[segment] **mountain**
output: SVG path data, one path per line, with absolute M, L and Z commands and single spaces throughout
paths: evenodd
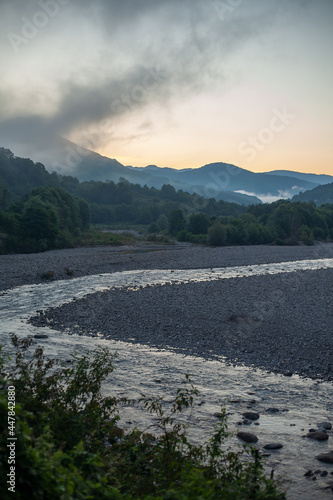
M 217 200 L 233 202 L 247 206 L 251 204 L 261 203 L 260 199 L 251 194 L 234 193 L 232 189 L 223 189 L 215 184 L 213 188 L 200 185 L 200 181 L 192 182 L 186 178 L 177 177 L 177 172 L 173 169 L 162 169 L 156 166 L 151 166 L 143 168 L 139 168 L 123 165 L 115 159 L 103 156 L 87 148 L 74 143 L 56 134 L 49 133 L 48 128 L 42 126 L 38 120 L 20 120 L 20 128 L 14 119 L 0 124 L 0 145 L 10 149 L 20 156 L 43 164 L 49 172 L 56 172 L 63 175 L 76 177 L 80 182 L 89 180 L 106 181 L 111 180 L 118 184 L 120 178 L 124 178 L 131 183 L 160 189 L 164 184 L 170 184 L 177 190 L 181 190 L 191 193 L 197 193 L 207 198 L 214 196 Z
M 159 168 L 154 165 L 151 165 L 144 168 L 136 169 L 142 172 L 146 172 L 158 178 L 159 176 L 167 177 L 169 183 L 180 182 L 186 184 L 195 191 L 200 190 L 199 194 L 206 196 L 214 196 L 221 192 L 228 191 L 245 193 L 259 198 L 267 196 L 285 198 L 289 198 L 302 191 L 314 188 L 320 184 L 290 176 L 274 175 L 267 173 L 255 173 L 233 165 L 219 162 L 206 165 L 196 169 L 187 169 L 177 170 L 169 168 Z
M 321 174 L 316 174 L 302 173 L 294 171 L 282 170 L 274 170 L 276 171 L 267 172 L 271 175 L 284 176 L 293 177 L 299 179 L 303 181 L 307 181 L 312 182 L 319 185 L 327 184 L 333 182 L 333 176 L 329 175 Z
M 333 181 L 332 183 L 319 186 L 311 190 L 306 191 L 297 195 L 292 198 L 292 201 L 300 201 L 302 202 L 313 201 L 319 206 L 325 204 L 333 204 Z
M 317 176 L 310 174 L 300 174 L 296 172 L 278 171 L 267 173 L 255 173 L 233 165 L 220 162 L 208 164 L 198 168 L 177 170 L 170 168 L 160 168 L 154 164 L 142 168 L 123 165 L 115 159 L 104 157 L 88 148 L 94 146 L 93 141 L 85 143 L 87 147 L 83 147 L 67 140 L 49 130 L 47 124 L 41 123 L 39 118 L 28 118 L 30 119 L 8 120 L 0 124 L 0 146 L 8 147 L 18 155 L 28 157 L 35 161 L 43 163 L 49 172 L 55 171 L 63 175 L 73 176 L 82 181 L 96 180 L 103 181 L 111 180 L 117 183 L 121 177 L 132 183 L 159 189 L 165 184 L 170 184 L 177 190 L 182 190 L 190 193 L 197 193 L 206 198 L 214 197 L 217 201 L 222 200 L 246 205 L 289 198 L 303 191 L 310 190 L 329 180 L 330 176 Z

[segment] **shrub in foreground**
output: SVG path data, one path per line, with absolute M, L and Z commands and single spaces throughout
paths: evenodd
M 167 405 L 161 397 L 153 398 L 142 395 L 140 402 L 157 420 L 158 434 L 136 429 L 126 434 L 121 428 L 118 410 L 120 404 L 131 404 L 128 400 L 102 396 L 102 382 L 112 373 L 114 356 L 104 347 L 82 356 L 72 355 L 72 363 L 63 365 L 55 360 L 46 359 L 42 348 L 38 347 L 31 353 L 32 339 L 20 340 L 13 334 L 12 341 L 15 351 L 15 359 L 5 365 L 4 356 L 0 360 L 1 366 L 0 423 L 0 470 L 3 478 L 9 473 L 7 440 L 8 434 L 8 387 L 14 386 L 17 405 L 15 409 L 16 428 L 15 487 L 15 499 L 114 499 L 118 500 L 151 499 L 179 500 L 202 499 L 284 499 L 284 495 L 278 492 L 275 484 L 264 476 L 261 459 L 257 451 L 246 446 L 235 451 L 221 448 L 227 437 L 226 415 L 224 411 L 209 441 L 201 445 L 193 445 L 187 438 L 185 425 L 179 422 L 178 416 L 184 409 L 193 405 L 194 398 L 198 393 L 187 375 L 183 385 L 178 390 L 172 402 Z M 8 491 L 8 485 L 4 480 L 0 486 L 0 494 L 3 499 L 12 498 L 12 493 Z

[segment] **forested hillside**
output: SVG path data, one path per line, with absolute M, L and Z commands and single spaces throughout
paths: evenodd
M 297 195 L 297 196 L 293 197 L 293 201 L 304 201 L 302 202 L 312 201 L 316 203 L 316 205 L 320 206 L 326 204 L 333 204 L 333 182 L 331 183 L 319 186 L 311 190 L 306 191 Z
M 89 230 L 90 223 L 127 228 L 134 225 L 146 228 L 149 240 L 154 241 L 169 237 L 183 241 L 214 245 L 283 244 L 313 244 L 315 240 L 328 241 L 333 240 L 333 204 L 326 204 L 319 207 L 313 202 L 306 202 L 282 200 L 271 204 L 257 204 L 246 207 L 233 203 L 204 198 L 196 194 L 190 194 L 166 184 L 160 189 L 130 183 L 122 178 L 119 183 L 98 181 L 80 182 L 74 177 L 48 173 L 41 163 L 34 164 L 30 159 L 16 158 L 9 149 L 0 148 L 0 252 L 32 252 L 67 247 L 82 243 L 82 235 Z M 332 189 L 332 183 L 315 189 Z
M 11 206 L 9 210 L 0 211 L 0 245 L 1 253 L 16 252 L 22 252 L 26 253 L 43 251 L 48 249 L 72 246 L 72 237 L 78 235 L 89 228 L 90 220 L 89 206 L 85 201 L 74 197 L 61 188 L 45 187 L 39 187 L 23 197 L 20 201 Z
M 86 181 L 81 183 L 73 176 L 63 176 L 56 173 L 49 174 L 41 163 L 34 164 L 30 159 L 16 158 L 9 149 L 0 148 L 0 178 L 1 208 L 6 209 L 14 202 L 18 201 L 22 196 L 37 187 L 46 186 L 63 189 L 75 196 L 86 200 L 90 205 L 92 224 L 149 224 L 154 221 L 162 214 L 169 215 L 172 210 L 181 207 L 186 214 L 201 210 L 209 215 L 230 215 L 237 216 L 245 211 L 244 207 L 236 203 L 230 203 L 222 201 L 217 202 L 213 199 L 207 199 L 196 194 L 189 194 L 183 191 L 176 191 L 171 185 L 165 185 L 159 190 L 153 187 L 141 186 L 137 184 L 132 184 L 122 178 L 117 184 L 112 181 L 105 182 L 97 181 Z

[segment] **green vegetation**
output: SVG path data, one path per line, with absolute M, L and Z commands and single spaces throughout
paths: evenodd
M 195 243 L 207 243 L 214 246 L 231 245 L 250 245 L 265 244 L 296 245 L 300 243 L 313 246 L 315 240 L 324 241 L 333 241 L 333 205 L 325 205 L 318 207 L 312 202 L 304 203 L 281 200 L 272 204 L 260 205 L 253 205 L 247 208 L 247 212 L 241 214 L 237 217 L 229 216 L 211 217 L 209 220 L 205 213 L 195 214 L 183 219 L 177 210 L 170 215 L 170 231 L 181 241 L 189 241 Z M 180 220 L 182 229 L 177 231 L 180 226 L 175 224 L 175 215 Z
M 78 237 L 74 239 L 74 246 L 87 246 L 104 245 L 115 246 L 132 245 L 136 240 L 135 236 L 131 233 L 126 231 L 118 234 L 103 232 L 96 230 L 92 228 L 91 230 L 83 233 Z
M 302 201 L 300 202 L 315 201 L 316 205 L 333 204 L 333 183 L 328 184 L 320 185 L 313 189 L 303 192 L 302 192 L 297 195 L 293 197 L 292 201 Z
M 263 472 L 262 460 L 255 450 L 246 446 L 233 451 L 223 446 L 227 438 L 226 415 L 224 410 L 209 442 L 194 446 L 187 439 L 186 428 L 177 418 L 183 409 L 192 406 L 197 393 L 188 376 L 172 401 L 167 405 L 161 397 L 153 398 L 142 395 L 141 404 L 156 417 L 159 436 L 135 430 L 126 433 L 121 429 L 118 408 L 119 404 L 131 404 L 126 400 L 102 395 L 102 382 L 113 372 L 113 356 L 106 347 L 80 357 L 74 354 L 70 364 L 44 358 L 43 348 L 38 347 L 31 354 L 32 339 L 20 340 L 12 334 L 12 342 L 15 349 L 15 360 L 6 364 L 3 354 L 0 359 L 1 378 L 0 383 L 0 467 L 2 478 L 8 474 L 8 400 L 9 388 L 15 387 L 16 404 L 15 409 L 15 499 L 39 499 L 62 500 L 98 498 L 119 500 L 150 499 L 180 500 L 201 499 L 283 499 L 272 480 L 266 478 Z M 5 482 L 0 483 L 0 496 L 5 499 L 13 497 Z
M 0 253 L 20 252 L 24 253 L 44 251 L 49 249 L 88 245 L 120 245 L 134 243 L 134 235 L 104 233 L 97 228 L 108 226 L 115 228 L 141 228 L 148 234 L 147 241 L 168 243 L 170 238 L 201 244 L 217 245 L 242 245 L 275 244 L 283 245 L 300 244 L 313 245 L 315 240 L 328 241 L 333 240 L 333 204 L 324 204 L 319 207 L 313 202 L 287 201 L 283 200 L 270 204 L 259 204 L 246 207 L 232 203 L 203 198 L 197 194 L 190 194 L 181 190 L 177 191 L 170 185 L 165 185 L 160 189 L 132 184 L 121 177 L 119 183 L 94 181 L 80 183 L 76 178 L 55 173 L 49 174 L 39 162 L 35 164 L 30 160 L 15 157 L 9 149 L 0 148 L 0 233 Z M 94 225 L 95 229 L 90 229 L 90 223 Z
M 0 245 L 1 253 L 12 252 L 22 252 L 26 253 L 43 251 L 52 248 L 60 248 L 73 246 L 73 238 L 80 235 L 82 231 L 88 230 L 90 217 L 88 204 L 84 200 L 75 198 L 63 189 L 50 187 L 39 187 L 26 195 L 7 210 L 0 213 L 0 222 L 1 232 Z

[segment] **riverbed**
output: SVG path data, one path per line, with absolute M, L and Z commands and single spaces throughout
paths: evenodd
M 190 373 L 194 384 L 200 391 L 197 404 L 186 416 L 193 429 L 188 432 L 193 439 L 204 441 L 217 418 L 213 416 L 224 404 L 229 414 L 229 428 L 236 431 L 240 429 L 255 433 L 259 440 L 257 445 L 262 451 L 265 444 L 280 442 L 283 446 L 279 451 L 271 451 L 265 459 L 267 473 L 274 469 L 274 477 L 281 480 L 288 491 L 288 498 L 332 498 L 332 489 L 325 489 L 332 481 L 333 466 L 319 462 L 315 456 L 333 448 L 331 432 L 328 441 L 318 442 L 302 437 L 320 422 L 333 420 L 333 387 L 330 381 L 321 381 L 289 373 L 284 375 L 253 367 L 244 353 L 245 359 L 226 362 L 223 349 L 205 356 L 199 355 L 201 347 L 190 341 L 188 346 L 176 348 L 171 336 L 168 342 L 157 346 L 133 334 L 126 342 L 112 338 L 112 332 L 105 339 L 105 332 L 84 328 L 83 322 L 74 316 L 73 328 L 65 326 L 71 335 L 56 329 L 59 325 L 44 324 L 42 328 L 28 322 L 32 315 L 46 321 L 45 310 L 51 314 L 57 308 L 82 306 L 86 300 L 91 314 L 96 311 L 94 300 L 109 300 L 108 296 L 125 304 L 120 312 L 126 313 L 126 302 L 133 315 L 127 315 L 133 331 L 138 330 L 142 316 L 134 314 L 139 298 L 142 303 L 152 307 L 145 292 L 153 295 L 167 289 L 169 298 L 177 289 L 174 305 L 185 295 L 190 300 L 194 291 L 186 292 L 186 287 L 199 287 L 194 297 L 214 297 L 213 289 L 208 287 L 221 286 L 234 289 L 229 296 L 252 296 L 256 287 L 265 294 L 290 289 L 292 281 L 300 302 L 312 291 L 317 301 L 319 290 L 312 287 L 314 281 L 327 290 L 323 307 L 324 316 L 318 319 L 319 327 L 327 329 L 327 339 L 332 338 L 329 304 L 331 294 L 332 260 L 327 248 L 311 255 L 307 248 L 299 250 L 298 260 L 296 251 L 283 255 L 279 248 L 271 258 L 271 266 L 258 266 L 269 249 L 248 247 L 248 255 L 238 248 L 208 254 L 205 263 L 212 264 L 223 261 L 224 267 L 211 265 L 190 269 L 191 260 L 189 256 L 196 249 L 186 247 L 180 250 L 150 249 L 128 249 L 123 255 L 103 249 L 104 268 L 100 263 L 95 265 L 106 272 L 105 263 L 130 259 L 141 260 L 142 268 L 150 259 L 155 268 L 107 272 L 78 277 L 65 275 L 55 282 L 24 285 L 6 289 L 0 299 L 0 315 L 4 342 L 11 331 L 21 336 L 44 334 L 49 337 L 37 341 L 44 346 L 48 354 L 66 360 L 74 348 L 81 353 L 98 345 L 107 345 L 119 354 L 115 363 L 116 369 L 105 389 L 117 395 L 125 395 L 137 401 L 142 392 L 152 395 L 162 394 L 167 400 L 172 397 L 186 373 Z M 255 337 L 268 316 L 259 317 L 261 309 L 257 307 L 256 314 L 248 315 L 249 309 L 231 310 L 226 322 L 242 339 Z M 145 428 L 151 421 L 138 404 L 121 410 L 123 426 Z M 268 297 L 269 317 L 273 321 L 279 308 L 285 310 L 288 302 L 282 302 L 281 294 Z M 242 415 L 246 410 L 259 412 L 259 421 L 245 424 Z M 188 266 L 177 270 L 178 251 Z M 116 307 L 104 308 L 104 317 L 113 317 Z M 268 279 L 284 280 L 271 289 Z M 206 248 L 200 250 L 195 258 L 198 265 Z M 303 476 L 310 469 L 318 472 L 312 477 Z M 235 447 L 240 440 L 234 436 L 229 443 Z M 85 254 L 85 258 L 93 259 L 93 249 Z M 328 345 L 328 361 L 333 354 Z M 135 329 L 133 323 L 136 316 L 139 320 Z M 216 314 L 209 323 L 216 324 Z M 194 311 L 197 303 L 192 299 Z M 226 264 L 233 259 L 233 265 Z M 273 408 L 278 411 L 266 411 Z M 327 470 L 327 476 L 321 474 Z

